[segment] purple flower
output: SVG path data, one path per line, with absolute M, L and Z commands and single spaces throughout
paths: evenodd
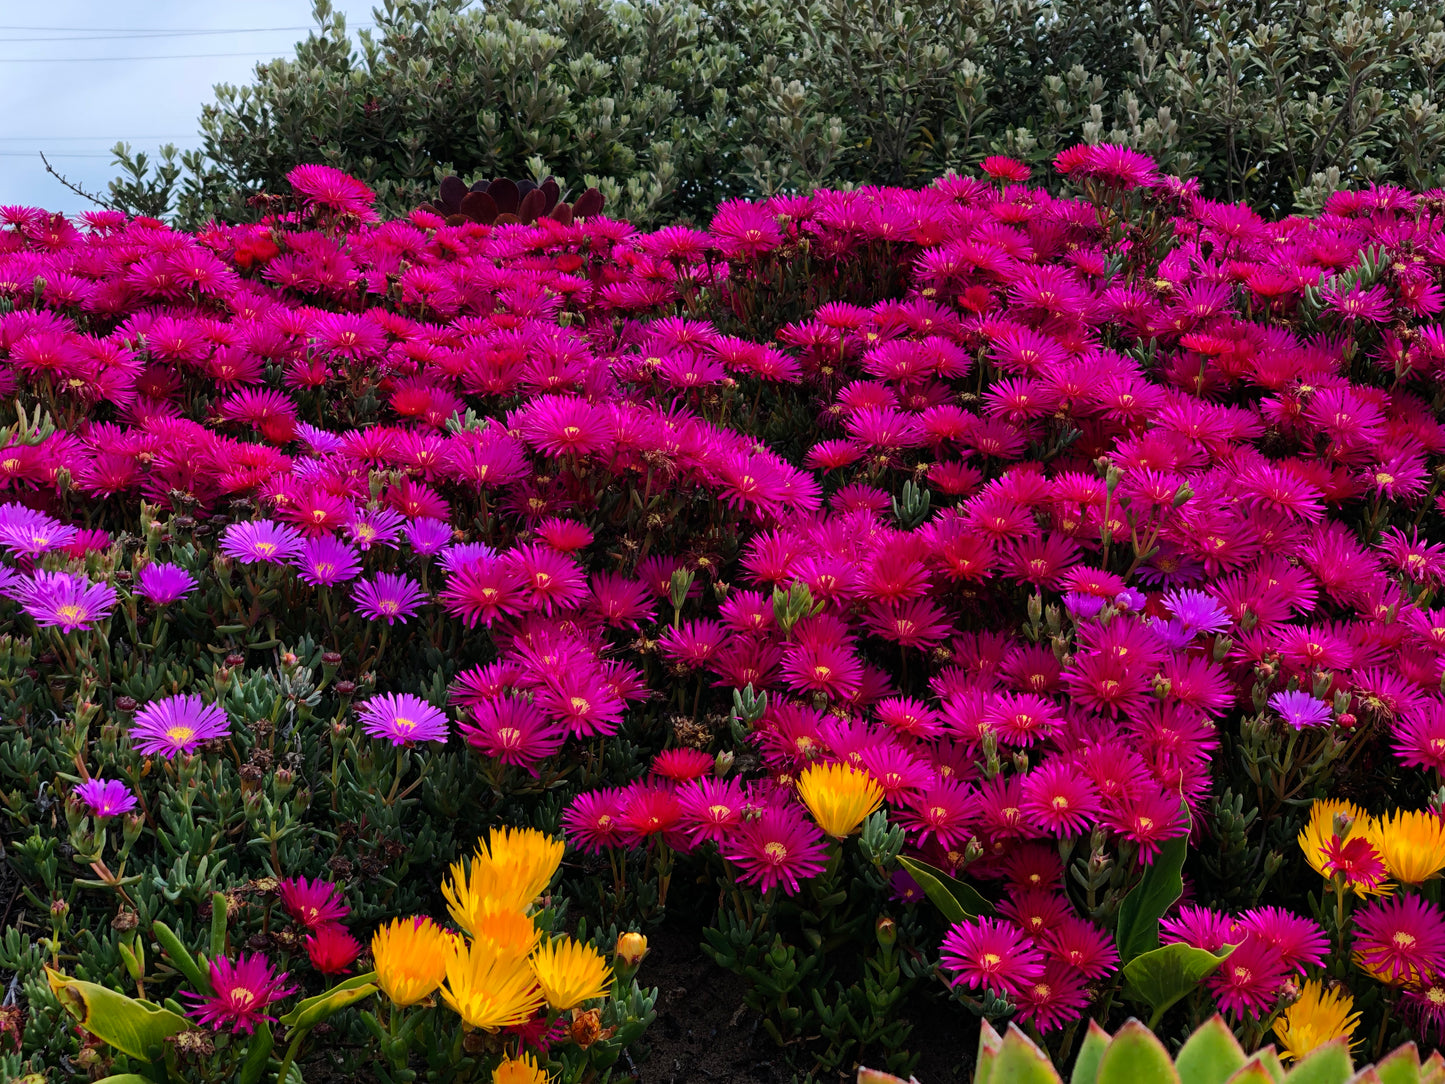
M 76 786 L 75 793 L 89 808 L 91 813 L 98 817 L 109 817 L 127 813 L 136 807 L 137 799 L 124 782 L 117 780 L 103 780 L 99 778 L 92 778 Z
M 198 585 L 195 577 L 188 571 L 175 564 L 163 562 L 156 562 L 144 566 L 137 575 L 137 584 L 134 593 L 158 606 L 163 606 L 184 598 Z
M 1066 611 L 1075 618 L 1090 618 L 1095 616 L 1103 609 L 1106 600 L 1093 595 L 1070 591 L 1063 594 L 1063 601 Z
M 435 556 L 452 541 L 452 531 L 450 525 L 441 520 L 432 518 L 423 518 L 409 522 L 403 529 L 403 533 L 416 556 L 427 558 Z
M 1231 622 L 1228 614 L 1218 601 L 1203 591 L 1188 589 L 1179 589 L 1163 594 L 1162 601 L 1176 620 L 1193 634 L 1225 632 L 1230 626 Z
M 339 436 L 323 429 L 318 428 L 307 423 L 299 423 L 297 427 L 298 434 L 311 453 L 318 456 L 325 455 L 338 451 L 344 446 L 344 440 Z
M 1269 697 L 1268 703 L 1287 723 L 1296 729 L 1327 725 L 1332 719 L 1332 709 L 1330 705 L 1305 692 L 1297 690 L 1275 693 Z
M 12 590 L 25 611 L 42 627 L 58 626 L 64 632 L 90 627 L 94 622 L 108 618 L 117 601 L 116 591 L 107 583 L 92 584 L 85 575 L 60 572 L 37 571 L 28 582 L 16 585 Z
M 389 740 L 396 746 L 409 745 L 418 741 L 446 742 L 448 735 L 448 722 L 444 713 L 420 698 L 409 694 L 385 694 L 371 699 L 359 707 L 358 711 L 365 733 L 372 737 Z
M 223 533 L 221 547 L 222 554 L 243 563 L 284 563 L 300 551 L 304 543 L 302 536 L 294 528 L 268 520 L 233 523 Z
M 0 505 L 0 546 L 8 549 L 18 557 L 32 558 L 69 545 L 77 533 L 77 528 L 65 525 L 45 514 L 18 504 Z
M 331 586 L 352 579 L 360 573 L 361 566 L 357 552 L 354 548 L 330 535 L 323 535 L 306 541 L 294 561 L 299 569 L 299 578 L 313 586 Z
M 388 625 L 393 625 L 399 620 L 404 624 L 415 612 L 426 596 L 418 583 L 405 576 L 385 573 L 380 573 L 372 580 L 359 582 L 352 595 L 358 613 L 371 620 L 385 620 Z
M 202 743 L 227 735 L 231 722 L 219 704 L 205 705 L 197 694 L 182 694 L 151 702 L 137 712 L 131 731 L 132 744 L 138 752 L 148 755 L 157 754 L 170 758 L 181 752 L 190 754 Z
M 388 507 L 356 512 L 346 527 L 346 531 L 358 548 L 365 551 L 376 545 L 384 545 L 395 549 L 402 525 L 405 521 L 401 514 Z

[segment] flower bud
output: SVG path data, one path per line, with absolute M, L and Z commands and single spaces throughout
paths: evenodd
M 245 655 L 238 653 L 229 653 L 224 660 L 224 665 L 229 668 L 239 667 L 245 664 Z
M 615 956 L 629 968 L 636 968 L 649 951 L 648 941 L 645 935 L 632 931 L 627 931 L 619 936 L 615 950 Z
M 735 761 L 735 754 L 729 750 L 723 750 L 716 755 L 713 772 L 716 778 L 725 778 L 732 769 Z
M 138 702 L 133 698 L 127 695 L 123 695 L 115 698 L 114 705 L 116 710 L 122 712 L 134 712 L 138 707 Z
M 891 948 L 897 941 L 897 923 L 888 916 L 879 916 L 875 924 L 875 935 L 880 946 L 884 948 Z

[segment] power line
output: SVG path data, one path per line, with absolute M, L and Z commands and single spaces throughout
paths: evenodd
M 113 157 L 109 154 L 75 153 L 53 153 L 49 157 L 60 158 L 108 159 Z M 0 157 L 32 157 L 38 155 L 39 151 L 0 151 Z
M 252 57 L 261 60 L 256 50 L 245 51 L 197 54 L 179 54 L 113 57 L 67 57 L 45 58 L 0 58 L 0 64 L 31 63 L 111 62 L 121 62 L 232 57 Z
M 0 31 L 99 33 L 188 35 L 197 34 L 223 34 L 305 30 L 316 29 L 316 24 L 309 25 L 274 27 L 244 28 L 152 28 L 137 27 L 110 28 L 63 26 L 34 26 L 0 25 Z
M 195 133 L 160 135 L 103 136 L 86 136 L 42 134 L 14 136 L 0 136 L 0 141 L 8 142 L 23 141 L 31 141 L 39 143 L 59 141 L 111 141 L 134 141 L 156 139 L 176 139 L 193 138 Z
M 161 38 L 293 32 L 318 28 L 298 26 L 242 29 L 170 31 L 85 31 L 70 35 L 31 37 L 7 37 L 0 39 L 0 43 L 79 42 L 98 40 L 135 40 Z M 369 27 L 375 24 L 364 24 L 356 29 Z

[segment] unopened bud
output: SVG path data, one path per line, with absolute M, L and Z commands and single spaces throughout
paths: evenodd
M 723 750 L 716 755 L 713 772 L 716 778 L 725 778 L 732 769 L 735 761 L 735 754 L 729 750 Z
M 615 949 L 615 956 L 629 968 L 637 967 L 650 950 L 646 936 L 640 933 L 632 931 L 626 931 L 619 936 Z
M 875 933 L 879 946 L 890 949 L 897 941 L 897 923 L 888 916 L 880 916 L 877 920 L 875 926 Z

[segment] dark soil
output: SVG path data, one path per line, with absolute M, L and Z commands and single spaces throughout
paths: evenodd
M 650 952 L 638 974 L 640 984 L 658 987 L 657 1019 L 643 1038 L 649 1052 L 634 1062 L 641 1084 L 683 1084 L 699 1080 L 721 1084 L 787 1084 L 795 1080 L 845 1080 L 853 1074 L 809 1078 L 789 1065 L 785 1054 L 760 1025 L 760 1018 L 743 1004 L 744 980 L 715 966 L 700 950 L 700 931 L 684 931 L 668 925 L 649 932 Z M 940 996 L 922 1010 L 915 1021 L 909 1049 L 921 1055 L 915 1074 L 922 1084 L 963 1084 L 970 1079 L 978 1027 Z

